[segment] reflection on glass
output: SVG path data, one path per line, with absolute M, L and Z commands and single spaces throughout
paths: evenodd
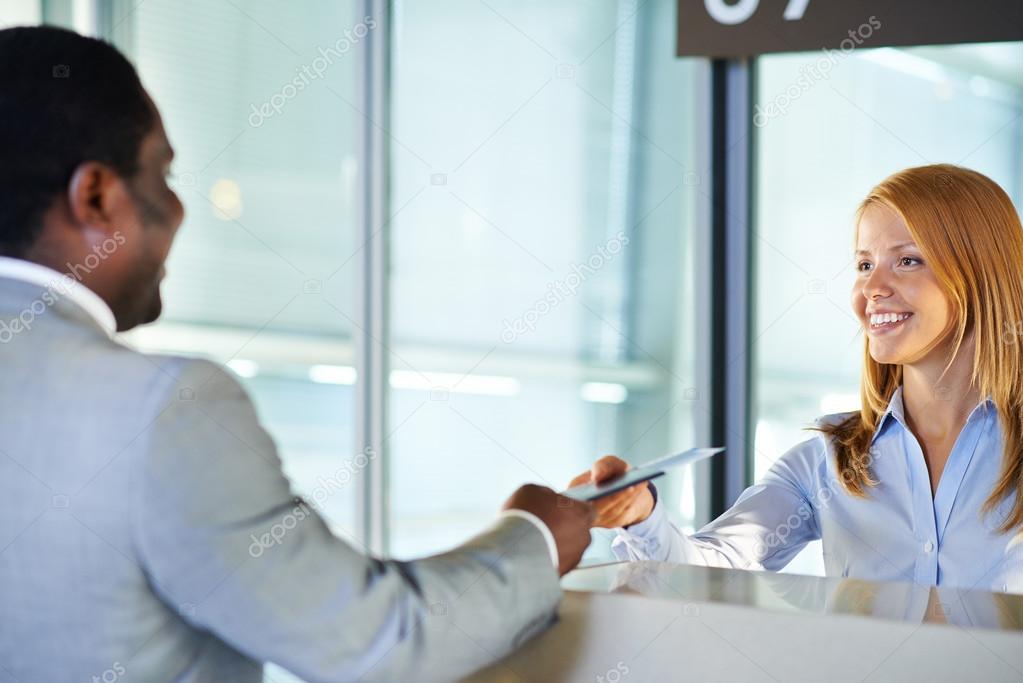
M 501 501 L 518 485 L 532 480 L 559 489 L 602 454 L 617 452 L 637 462 L 694 444 L 691 424 L 694 405 L 690 279 L 691 201 L 699 186 L 693 167 L 692 62 L 672 58 L 674 4 L 668 0 L 580 5 L 547 2 L 487 3 L 461 1 L 438 4 L 403 3 L 396 8 L 393 135 L 393 366 L 391 410 L 393 552 L 403 557 L 451 546 L 492 519 Z M 690 471 L 664 486 L 678 522 L 690 525 L 695 503 Z M 594 543 L 590 554 L 609 556 L 609 535 Z
M 603 565 L 575 571 L 564 579 L 566 588 L 592 592 L 634 593 L 650 597 L 687 603 L 720 603 L 787 612 L 865 616 L 916 623 L 950 624 L 960 627 L 1023 630 L 1023 595 L 967 590 L 902 582 L 879 582 L 841 577 L 815 577 L 763 571 L 749 571 L 648 562 Z

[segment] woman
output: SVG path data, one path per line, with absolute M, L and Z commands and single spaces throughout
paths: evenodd
M 598 503 L 597 526 L 620 529 L 612 547 L 620 559 L 646 559 L 748 569 L 781 570 L 806 543 L 821 538 L 827 575 L 1023 593 L 1023 446 L 1023 226 L 1009 198 L 997 184 L 977 172 L 945 164 L 906 169 L 876 185 L 859 207 L 856 231 L 856 276 L 851 305 L 867 336 L 860 411 L 824 416 L 813 428 L 819 434 L 787 451 L 758 483 L 745 490 L 731 509 L 692 536 L 683 535 L 667 518 L 652 486 L 639 485 Z M 622 460 L 608 455 L 572 483 L 613 478 L 629 467 Z

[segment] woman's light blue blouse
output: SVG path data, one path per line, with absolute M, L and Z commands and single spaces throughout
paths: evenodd
M 793 447 L 775 463 L 761 481 L 745 490 L 729 510 L 691 536 L 684 535 L 667 517 L 661 500 L 647 520 L 620 531 L 611 548 L 620 560 L 657 560 L 710 566 L 774 570 L 782 569 L 809 541 L 822 539 L 826 575 L 1023 593 L 1023 542 L 995 531 L 1015 500 L 1011 495 L 991 515 L 981 516 L 981 508 L 998 479 L 1002 457 L 1002 440 L 996 408 L 990 399 L 982 401 L 971 413 L 951 451 L 934 497 L 922 449 L 906 423 L 900 387 L 895 391 L 872 442 L 870 466 L 878 485 L 868 489 L 868 498 L 853 497 L 842 488 L 829 438 L 822 433 Z M 850 413 L 822 417 L 818 424 L 839 422 Z

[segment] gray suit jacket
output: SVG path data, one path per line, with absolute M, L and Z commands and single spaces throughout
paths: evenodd
M 234 379 L 209 361 L 140 354 L 108 338 L 91 317 L 68 299 L 47 303 L 42 287 L 0 278 L 0 682 L 83 681 L 259 681 L 264 660 L 278 663 L 308 681 L 390 680 L 453 680 L 503 655 L 548 625 L 562 593 L 542 533 L 528 521 L 508 517 L 454 551 L 413 562 L 373 560 L 332 535 L 314 509 L 292 496 L 272 440 L 260 425 L 249 398 Z

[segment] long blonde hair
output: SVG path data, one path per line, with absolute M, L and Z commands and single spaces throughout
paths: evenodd
M 901 217 L 951 303 L 953 343 L 949 364 L 957 356 L 967 334 L 972 332 L 975 344 L 972 381 L 982 397 L 991 396 L 997 409 L 1004 443 L 1001 473 L 981 512 L 993 512 L 1004 498 L 1015 493 L 1015 503 L 998 528 L 1000 532 L 1023 531 L 1023 325 L 1023 225 L 1009 197 L 994 181 L 974 171 L 946 163 L 905 169 L 885 179 L 870 191 L 857 210 L 857 221 L 868 207 L 881 204 Z M 815 427 L 832 438 L 842 485 L 851 494 L 866 498 L 867 488 L 877 484 L 870 471 L 870 444 L 894 391 L 902 382 L 902 365 L 882 364 L 872 358 L 865 343 L 860 412 L 837 424 Z

